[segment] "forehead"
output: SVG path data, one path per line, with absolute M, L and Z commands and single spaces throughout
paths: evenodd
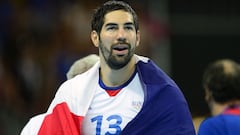
M 129 23 L 129 22 L 133 23 L 133 18 L 132 14 L 131 14 L 128 12 L 121 10 L 118 10 L 110 12 L 105 15 L 105 20 L 104 24 L 111 23 Z

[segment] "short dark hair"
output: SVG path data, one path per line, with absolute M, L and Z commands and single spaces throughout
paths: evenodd
M 240 65 L 236 62 L 232 60 L 228 59 L 222 59 L 224 60 L 219 60 L 210 64 L 205 70 L 204 74 L 203 75 L 203 86 L 208 88 L 211 93 L 214 100 L 219 103 L 224 103 L 228 101 L 237 100 L 239 100 L 240 98 Z
M 91 25 L 92 30 L 94 30 L 99 34 L 101 30 L 104 23 L 104 18 L 106 14 L 112 11 L 119 10 L 123 10 L 132 14 L 133 18 L 133 20 L 135 27 L 136 31 L 139 30 L 139 26 L 138 19 L 137 15 L 133 9 L 130 5 L 122 1 L 119 1 L 112 0 L 105 2 L 103 5 L 96 9 L 94 13 L 92 18 Z

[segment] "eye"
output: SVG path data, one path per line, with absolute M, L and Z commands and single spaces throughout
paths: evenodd
M 116 26 L 110 25 L 112 26 L 107 26 L 106 29 L 107 31 L 116 30 L 117 28 L 117 26 Z
M 130 30 L 134 29 L 131 27 L 126 27 L 126 29 Z
M 130 25 L 128 25 L 124 27 L 126 28 L 124 29 L 129 30 L 134 30 L 134 26 Z

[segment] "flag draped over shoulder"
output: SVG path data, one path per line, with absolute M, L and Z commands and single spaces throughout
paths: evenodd
M 66 103 L 63 103 L 59 104 L 54 108 L 52 113 L 46 116 L 42 123 L 42 125 L 39 131 L 39 134 L 42 135 L 46 135 L 54 133 L 64 135 L 80 135 L 80 132 L 81 122 L 83 118 L 82 116 L 78 116 L 73 114 L 69 109 Z
M 54 134 L 61 135 L 81 135 L 81 127 L 83 119 L 89 107 L 95 92 L 95 88 L 98 84 L 99 62 L 94 65 L 94 67 L 88 71 L 69 80 L 63 83 L 58 90 L 46 113 L 35 116 L 32 118 L 30 120 L 22 130 L 21 135 L 56 135 Z
M 195 131 L 193 125 L 188 105 L 181 91 L 172 79 L 171 79 L 157 66 L 150 60 L 145 57 L 134 55 L 137 62 L 136 67 L 143 85 L 144 93 L 144 102 L 141 110 L 134 119 L 130 121 L 122 131 L 121 135 L 147 135 L 151 134 L 156 135 L 195 135 Z M 47 112 L 43 114 L 33 117 L 27 124 L 22 131 L 21 135 L 57 135 L 55 134 L 64 135 L 81 135 L 81 127 L 84 117 L 87 112 L 94 95 L 94 91 L 98 84 L 100 63 L 98 61 L 90 70 L 63 83 L 58 90 Z

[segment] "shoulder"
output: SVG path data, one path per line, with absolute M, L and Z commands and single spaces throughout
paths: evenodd
M 179 89 L 179 88 L 173 79 L 164 71 L 157 65 L 156 65 L 154 61 L 146 57 L 136 55 L 137 59 L 137 67 L 138 73 L 139 73 L 142 80 L 145 84 L 149 84 L 158 86 L 158 88 L 160 84 L 161 86 L 162 87 L 167 87 L 171 89 Z
M 94 66 L 87 71 L 81 74 L 77 75 L 74 77 L 68 80 L 67 80 L 61 84 L 57 91 L 56 96 L 61 97 L 65 97 L 65 99 L 69 99 L 70 97 L 71 101 L 73 98 L 78 99 L 79 99 L 79 95 L 88 95 L 88 92 L 90 95 L 94 89 L 95 85 L 93 84 L 97 84 L 99 72 L 99 62 L 97 62 Z M 84 89 L 88 89 L 88 91 L 86 90 Z
M 165 105 L 167 102 L 169 106 L 172 105 L 174 109 L 174 107 L 181 107 L 183 106 L 178 104 L 186 104 L 186 101 L 181 90 L 172 78 L 167 74 L 150 59 L 145 57 L 140 56 L 136 56 L 140 59 L 139 60 L 137 63 L 137 68 L 139 75 L 140 79 L 146 87 L 147 88 L 148 96 L 161 98 L 161 100 L 155 100 L 160 102 L 159 103 L 159 104 L 163 104 L 163 100 Z M 150 98 L 151 100 L 155 98 Z
M 222 115 L 217 115 L 219 116 L 210 117 L 206 119 L 201 123 L 199 128 L 198 135 L 221 135 L 223 133 L 224 135 L 226 127 L 224 123 L 225 123 L 224 121 L 225 117 Z
M 85 72 L 77 75 L 74 77 L 68 80 L 67 80 L 60 85 L 60 90 L 63 89 L 77 89 L 82 87 L 85 86 L 85 85 L 97 80 L 99 73 L 99 68 L 100 64 L 99 62 L 95 62 L 97 63 L 91 68 Z
M 137 55 L 135 55 L 136 59 L 136 63 L 138 71 L 139 72 L 143 75 L 151 78 L 157 78 L 162 77 L 160 78 L 168 76 L 158 65 L 156 65 L 154 61 L 149 58 Z

